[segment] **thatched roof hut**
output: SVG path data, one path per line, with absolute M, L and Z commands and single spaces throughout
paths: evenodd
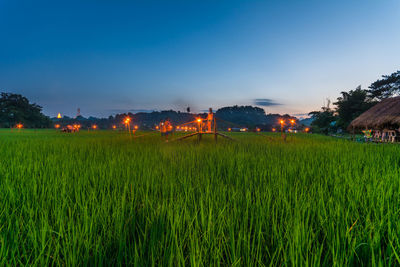
M 386 129 L 384 128 L 393 129 L 398 129 L 400 126 L 400 96 L 397 97 L 389 98 L 382 101 L 363 113 L 358 117 L 351 122 L 348 128 L 349 130 L 354 129 Z

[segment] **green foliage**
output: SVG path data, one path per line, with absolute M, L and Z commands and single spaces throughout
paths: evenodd
M 49 130 L 35 131 L 23 130 L 19 131 L 1 130 L 0 157 L 0 265 L 119 266 L 131 265 L 138 266 L 310 266 L 392 266 L 399 263 L 400 246 L 398 208 L 400 204 L 400 163 L 398 159 L 400 147 L 396 145 L 359 144 L 316 135 L 289 135 L 285 144 L 278 134 L 265 136 L 238 133 L 234 135 L 238 142 L 219 141 L 217 145 L 207 138 L 200 145 L 191 141 L 176 143 L 162 143 L 156 135 L 131 140 L 127 134 L 106 132 L 83 132 L 76 134 L 65 134 Z
M 377 103 L 368 96 L 368 91 L 360 88 L 362 86 L 358 86 L 355 90 L 351 90 L 348 92 L 341 92 L 341 96 L 337 98 L 337 102 L 334 103 L 336 109 L 332 109 L 328 107 L 324 107 L 319 111 L 314 111 L 308 114 L 312 116 L 313 120 L 311 124 L 314 132 L 327 134 L 339 130 L 346 130 L 351 121 L 355 119 L 374 105 Z
M 49 118 L 41 113 L 42 107 L 36 104 L 29 103 L 29 100 L 21 95 L 17 94 L 9 93 L 0 93 L 0 127 L 6 128 L 13 127 L 18 123 L 24 124 L 24 127 L 33 128 L 43 128 L 48 127 L 52 124 Z
M 368 91 L 361 89 L 361 85 L 354 90 L 350 90 L 349 92 L 341 92 L 342 96 L 337 98 L 337 102 L 335 102 L 337 117 L 337 121 L 336 126 L 344 130 L 347 129 L 348 125 L 356 118 L 377 103 L 370 100 L 367 95 Z
M 382 77 L 383 79 L 378 80 L 372 83 L 369 87 L 369 96 L 374 99 L 379 99 L 379 100 L 390 97 L 396 94 L 400 93 L 400 71 L 396 71 L 398 72 L 395 72 L 390 75 L 383 75 Z
M 322 111 L 314 111 L 309 113 L 310 116 L 312 116 L 313 120 L 311 123 L 311 126 L 313 130 L 313 132 L 327 134 L 336 130 L 335 124 L 336 122 L 336 117 L 334 111 L 328 107 L 322 107 Z

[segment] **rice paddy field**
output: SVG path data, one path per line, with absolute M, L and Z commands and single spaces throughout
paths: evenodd
M 388 144 L 365 144 L 315 135 L 289 135 L 285 143 L 278 134 L 232 133 L 235 143 L 220 139 L 216 145 L 210 137 L 198 143 L 194 140 L 164 143 L 156 133 L 134 139 L 122 132 L 100 131 L 69 134 L 47 130 L 0 130 L 0 265 L 50 265 L 73 266 L 99 265 L 110 266 L 132 265 L 137 266 L 367 266 L 399 265 L 400 261 L 400 146 Z

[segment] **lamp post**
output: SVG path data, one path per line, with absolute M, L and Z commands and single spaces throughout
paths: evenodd
M 283 128 L 285 123 L 284 120 L 280 120 L 281 130 L 281 134 L 283 134 Z
M 198 141 L 201 141 L 202 137 L 202 120 L 201 118 L 197 118 L 196 120 L 198 124 Z
M 286 142 L 286 135 L 283 131 L 284 126 L 285 122 L 284 120 L 280 120 L 281 128 L 281 136 L 284 142 Z
M 294 131 L 294 126 L 296 121 L 293 119 L 290 120 L 291 126 L 292 131 Z
M 201 132 L 202 132 L 202 128 L 201 130 L 202 126 L 201 124 L 202 120 L 203 119 L 199 118 L 196 120 L 198 124 L 198 131 Z
M 124 121 L 125 124 L 128 129 L 129 133 L 131 133 L 130 128 L 130 121 L 131 121 L 130 117 L 126 117 Z

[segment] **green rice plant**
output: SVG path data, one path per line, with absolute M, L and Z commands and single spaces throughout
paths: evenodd
M 124 132 L 102 131 L 69 134 L 47 130 L 0 130 L 0 265 L 56 265 L 75 266 L 98 265 L 173 266 L 283 266 L 379 266 L 400 264 L 400 159 L 400 146 L 388 144 L 362 144 L 323 136 L 299 134 L 290 135 L 284 143 L 279 134 L 229 133 L 238 141 L 232 142 L 220 138 L 216 144 L 211 137 L 204 137 L 201 143 L 189 139 L 179 142 L 162 142 L 157 133 L 135 138 Z

